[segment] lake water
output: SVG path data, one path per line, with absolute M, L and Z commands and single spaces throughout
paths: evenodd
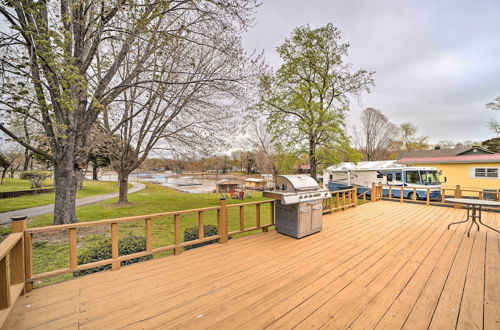
M 212 179 L 200 177 L 179 177 L 166 174 L 155 173 L 155 174 L 134 173 L 129 176 L 129 181 L 152 182 L 184 192 L 189 193 L 211 193 L 216 188 L 215 179 Z M 101 180 L 110 181 L 118 181 L 118 176 L 114 173 L 105 173 L 99 177 Z

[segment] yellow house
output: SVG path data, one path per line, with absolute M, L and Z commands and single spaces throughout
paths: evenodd
M 441 149 L 406 152 L 401 153 L 400 158 L 397 162 L 407 165 L 435 167 L 440 171 L 441 177 L 441 181 L 445 181 L 442 187 L 454 187 L 459 184 L 462 189 L 481 189 L 496 190 L 500 189 L 500 153 L 494 153 L 478 147 L 464 149 Z

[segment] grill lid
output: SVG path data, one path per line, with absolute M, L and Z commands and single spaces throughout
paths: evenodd
M 275 180 L 277 190 L 292 192 L 300 191 L 313 190 L 318 190 L 319 188 L 318 183 L 311 177 L 307 175 L 281 175 L 276 177 L 276 182 Z

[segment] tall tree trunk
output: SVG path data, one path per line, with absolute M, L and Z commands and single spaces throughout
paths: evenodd
M 92 169 L 92 179 L 97 181 L 98 179 L 99 181 L 98 176 L 98 167 L 96 163 L 97 162 L 93 162 Z
M 318 179 L 316 178 L 317 174 L 317 161 L 315 157 L 315 150 L 316 146 L 314 142 L 315 141 L 310 140 L 309 143 L 310 143 L 309 150 L 309 157 L 310 171 L 310 175 L 314 180 Z
M 24 154 L 24 158 L 23 171 L 27 171 L 29 169 L 30 161 L 31 158 L 29 149 L 26 148 Z
M 54 164 L 55 197 L 54 218 L 54 225 L 77 222 L 75 207 L 76 201 L 76 192 L 78 184 L 78 174 L 75 165 L 74 158 L 72 153 L 67 152 L 64 157 L 55 159 Z
M 4 185 L 3 184 L 3 183 L 8 167 L 5 167 L 2 172 L 0 184 Z
M 119 189 L 119 198 L 118 203 L 120 204 L 124 204 L 128 203 L 128 179 L 129 173 L 118 173 Z

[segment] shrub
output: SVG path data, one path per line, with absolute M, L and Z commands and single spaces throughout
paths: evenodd
M 20 179 L 30 181 L 31 185 L 31 188 L 41 188 L 44 180 L 51 176 L 51 172 L 42 171 L 32 170 L 30 171 L 25 171 L 21 172 L 20 177 Z
M 184 242 L 195 240 L 199 238 L 198 233 L 198 227 L 191 227 L 186 229 L 184 232 Z M 204 237 L 208 237 L 210 236 L 217 235 L 218 233 L 217 227 L 209 224 L 210 225 L 204 225 L 203 227 L 204 233 Z M 205 241 L 205 242 L 188 245 L 184 247 L 184 250 L 187 250 L 215 243 L 219 240 L 218 239 L 214 239 L 214 240 Z
M 112 258 L 112 247 L 110 238 L 101 238 L 99 239 L 95 239 L 78 257 L 78 265 L 80 265 L 103 260 Z M 129 235 L 119 240 L 119 255 L 126 255 L 144 251 L 146 250 L 146 240 L 143 236 Z M 72 273 L 74 277 L 76 277 L 101 271 L 111 269 L 111 265 L 106 265 Z M 150 255 L 124 261 L 120 262 L 122 266 L 154 258 Z

